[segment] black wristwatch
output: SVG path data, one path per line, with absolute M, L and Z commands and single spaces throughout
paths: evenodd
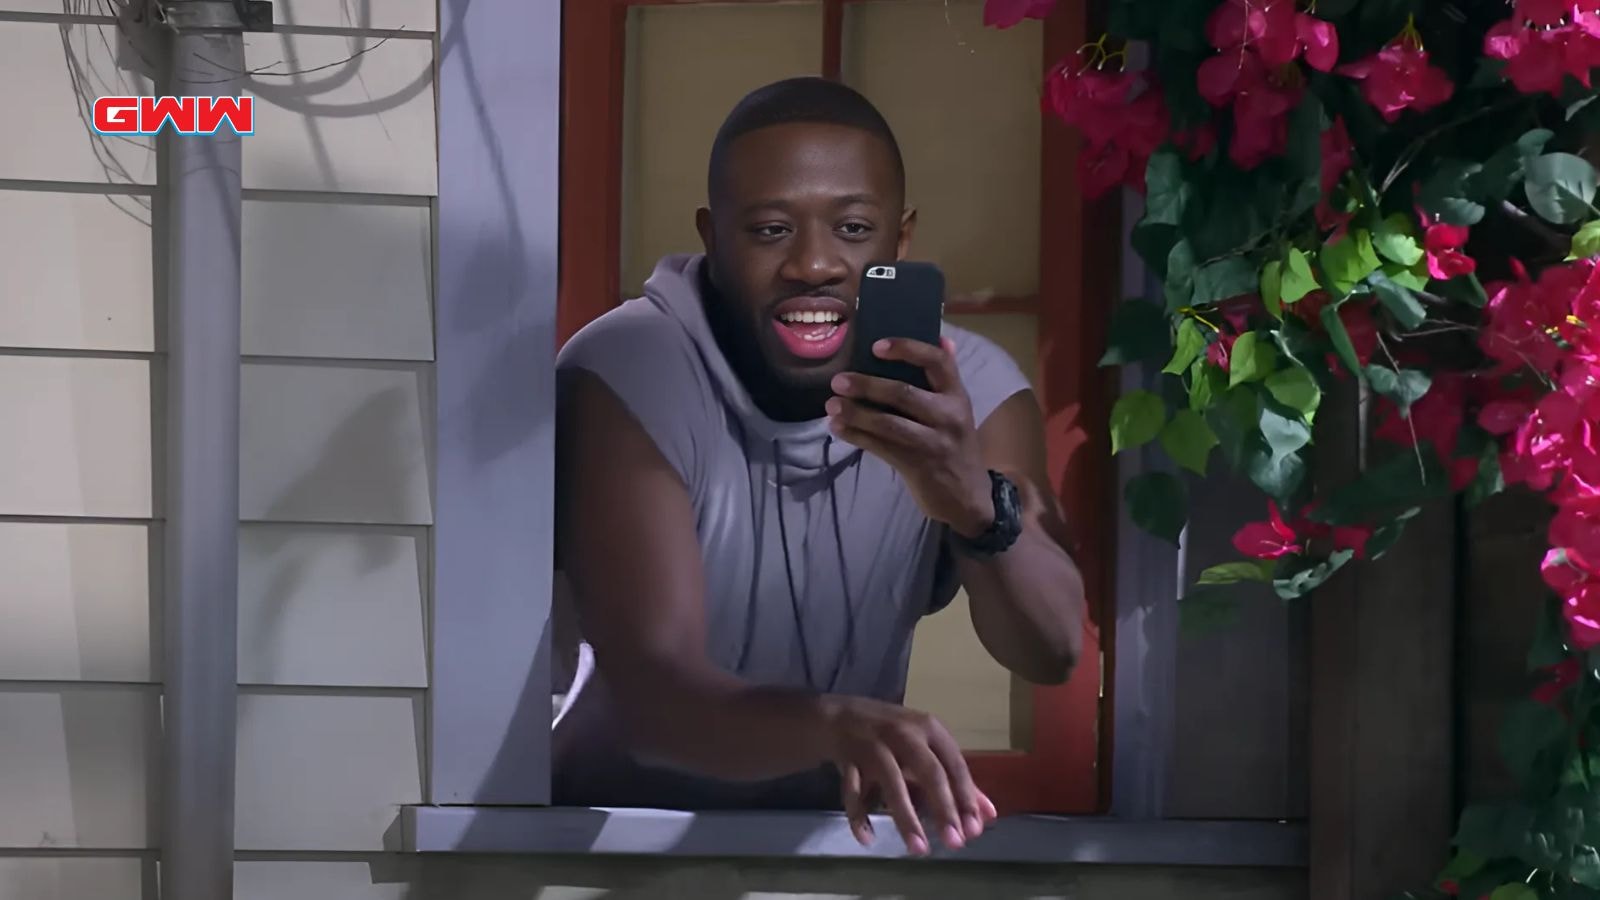
M 952 531 L 950 535 L 955 547 L 967 555 L 980 558 L 991 557 L 1010 548 L 1020 536 L 1022 529 L 1019 495 L 1015 484 L 1003 474 L 991 469 L 988 473 L 991 481 L 994 518 L 985 530 L 973 538 L 968 538 Z

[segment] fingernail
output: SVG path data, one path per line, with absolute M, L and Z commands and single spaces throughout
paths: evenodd
M 886 339 L 876 341 L 873 347 L 874 351 L 880 353 L 887 352 L 890 347 L 890 342 Z
M 830 398 L 825 403 L 825 409 L 829 415 L 838 415 L 842 407 L 841 402 L 836 398 Z
M 850 379 L 847 375 L 839 374 L 834 377 L 831 382 L 832 388 L 836 391 L 842 392 L 848 390 L 850 386 Z
M 949 849 L 960 849 L 964 844 L 964 839 L 961 831 L 952 825 L 944 827 L 944 842 Z
M 854 829 L 856 838 L 861 845 L 867 847 L 871 846 L 874 836 L 870 824 L 862 823 Z
M 969 839 L 978 837 L 982 832 L 982 823 L 978 816 L 974 815 L 969 815 L 964 818 L 963 824 L 966 834 Z
M 908 850 L 914 855 L 919 856 L 926 855 L 928 851 L 927 844 L 924 838 L 920 836 L 914 836 L 907 842 Z

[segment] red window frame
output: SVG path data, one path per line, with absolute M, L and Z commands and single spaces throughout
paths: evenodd
M 1104 427 L 1114 385 L 1097 363 L 1106 339 L 1107 313 L 1116 299 L 1120 237 L 1116 202 L 1086 200 L 1075 177 L 1078 142 L 1062 124 L 1047 116 L 1041 131 L 1041 245 L 1038 298 L 1011 298 L 966 311 L 1037 313 L 1040 400 L 1045 414 L 1048 463 L 1052 482 L 1075 525 L 1074 553 L 1085 579 L 1090 611 L 1080 666 L 1066 685 L 1032 688 L 1033 742 L 1027 751 L 968 753 L 974 776 L 1003 813 L 1103 814 L 1109 804 L 1111 715 L 1115 477 Z M 631 6 L 708 2 L 704 0 L 564 0 L 561 185 L 558 323 L 560 341 L 620 302 L 622 121 L 627 12 Z M 1042 25 L 1046 67 L 1086 43 L 1091 13 L 1082 2 L 1063 2 Z M 822 75 L 839 78 L 844 5 L 864 0 L 824 0 Z

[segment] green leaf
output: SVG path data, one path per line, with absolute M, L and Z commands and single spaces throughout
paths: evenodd
M 1319 315 L 1324 328 L 1333 344 L 1337 354 L 1350 373 L 1362 378 L 1362 368 L 1351 339 L 1335 306 L 1330 304 L 1322 309 Z
M 1473 272 L 1435 283 L 1436 292 L 1445 298 L 1479 308 L 1485 307 L 1487 301 L 1487 294 L 1481 282 Z
M 1260 415 L 1260 428 L 1262 436 L 1267 445 L 1276 457 L 1294 453 L 1311 442 L 1311 430 L 1303 419 L 1285 416 L 1274 409 L 1269 404 L 1262 407 Z
M 1460 879 L 1474 874 L 1483 868 L 1486 861 L 1483 857 L 1466 850 L 1458 850 L 1441 872 L 1440 877 L 1446 879 Z
M 1142 223 L 1153 224 L 1177 225 L 1181 223 L 1184 210 L 1189 200 L 1190 189 L 1183 177 L 1183 163 L 1178 154 L 1169 148 L 1152 153 L 1146 167 L 1146 201 Z
M 1503 491 L 1505 484 L 1497 447 L 1493 442 L 1488 442 L 1479 453 L 1479 464 L 1476 476 L 1465 492 L 1465 500 L 1469 508 L 1477 506 L 1490 497 Z
M 1539 900 L 1537 893 L 1525 883 L 1519 881 L 1501 885 L 1489 895 L 1489 900 Z
M 1174 225 L 1142 221 L 1131 230 L 1130 243 L 1141 260 L 1159 279 L 1166 280 L 1169 256 L 1179 240 L 1179 229 Z
M 1275 370 L 1277 361 L 1277 350 L 1271 342 L 1261 340 L 1257 332 L 1250 331 L 1240 335 L 1232 346 L 1229 364 L 1229 388 L 1244 383 L 1263 380 Z
M 1413 507 L 1392 517 L 1389 522 L 1374 529 L 1365 546 L 1367 560 L 1381 559 L 1398 541 L 1402 537 L 1407 522 L 1420 512 L 1420 508 Z
M 1183 483 L 1167 472 L 1148 472 L 1131 479 L 1125 488 L 1124 496 L 1133 522 L 1146 532 L 1176 545 L 1187 518 L 1187 495 Z
M 1540 774 L 1537 770 L 1546 757 L 1554 753 L 1558 764 L 1564 755 L 1568 731 L 1567 721 L 1556 709 L 1533 700 L 1519 699 L 1510 704 L 1505 711 L 1500 730 L 1500 750 L 1506 766 L 1519 783 L 1527 784 Z
M 1239 601 L 1228 591 L 1217 585 L 1202 585 L 1183 597 L 1178 603 L 1180 632 L 1193 637 L 1213 632 L 1233 622 L 1237 617 Z
M 1197 306 L 1217 303 L 1244 294 L 1255 293 L 1259 284 L 1259 276 L 1256 267 L 1244 257 L 1232 256 L 1207 264 L 1195 271 L 1193 278 L 1193 295 L 1190 303 Z
M 1251 435 L 1258 435 L 1260 413 L 1257 395 L 1250 389 L 1229 389 L 1225 387 L 1217 396 L 1218 401 L 1204 412 L 1208 422 L 1219 439 L 1224 452 L 1236 467 L 1242 462 Z
M 1298 453 L 1274 454 L 1263 439 L 1258 438 L 1243 460 L 1242 470 L 1253 484 L 1273 499 L 1284 505 L 1299 490 L 1305 479 L 1308 468 L 1305 459 Z
M 1384 265 L 1379 271 L 1396 284 L 1411 290 L 1422 290 L 1428 287 L 1430 279 L 1425 258 L 1408 268 L 1392 262 Z
M 1206 345 L 1206 338 L 1193 319 L 1184 318 L 1178 326 L 1176 336 L 1176 346 L 1174 354 L 1162 371 L 1166 374 L 1181 375 L 1204 352 Z
M 1600 855 L 1594 847 L 1585 845 L 1574 848 L 1568 868 L 1568 874 L 1573 880 L 1586 887 L 1593 888 L 1600 888 Z M 1537 900 L 1537 895 L 1532 893 L 1518 900 Z
M 1160 442 L 1167 455 L 1184 468 L 1202 476 L 1206 475 L 1208 458 L 1212 449 L 1218 445 L 1219 440 L 1201 415 L 1189 409 L 1177 411 L 1160 433 Z
M 1121 396 L 1113 407 L 1110 418 L 1110 428 L 1114 454 L 1143 445 L 1153 439 L 1159 434 L 1166 419 L 1166 409 L 1163 400 L 1151 391 L 1135 390 Z
M 1324 247 L 1320 255 L 1322 268 L 1332 287 L 1341 295 L 1349 294 L 1353 287 L 1379 268 L 1381 264 L 1373 247 L 1370 233 L 1364 230 L 1352 230 L 1337 242 Z
M 1553 153 L 1537 157 L 1528 162 L 1524 188 L 1527 199 L 1533 210 L 1546 220 L 1558 224 L 1568 224 L 1578 221 L 1591 211 L 1590 203 L 1594 198 L 1598 179 L 1594 167 L 1585 159 L 1569 153 Z
M 1117 305 L 1109 325 L 1109 346 L 1099 364 L 1103 366 L 1120 365 L 1160 359 L 1170 345 L 1169 321 L 1161 306 L 1141 299 L 1129 299 Z
M 1282 273 L 1281 297 L 1283 304 L 1293 304 L 1320 287 L 1311 269 L 1308 257 L 1298 249 L 1291 249 L 1286 258 L 1286 266 Z
M 1506 199 L 1515 185 L 1524 178 L 1528 160 L 1539 155 L 1554 134 L 1550 130 L 1539 128 L 1525 133 L 1515 143 L 1502 147 L 1487 160 L 1472 182 L 1474 193 L 1484 200 L 1496 203 Z
M 1189 408 L 1196 413 L 1204 413 L 1213 403 L 1215 399 L 1227 390 L 1226 374 L 1216 367 L 1207 365 L 1201 360 L 1195 360 L 1190 371 L 1191 376 L 1189 390 Z
M 1426 310 L 1411 291 L 1393 281 L 1381 272 L 1374 271 L 1370 274 L 1367 279 L 1382 304 L 1405 330 L 1413 330 L 1426 319 Z
M 1164 264 L 1164 293 L 1169 313 L 1190 305 L 1194 289 L 1195 258 L 1194 251 L 1188 240 L 1180 237 L 1172 246 Z
M 1262 267 L 1260 285 L 1260 293 L 1264 306 L 1274 318 L 1282 320 L 1281 286 L 1282 280 L 1282 262 L 1277 260 L 1270 260 Z
M 1443 160 L 1435 165 L 1432 173 L 1422 184 L 1419 201 L 1424 210 L 1447 223 L 1457 225 L 1473 225 L 1482 219 L 1486 207 L 1474 197 L 1473 181 L 1482 168 L 1479 164 L 1457 160 Z
M 1424 396 L 1431 386 L 1431 378 L 1424 372 L 1416 370 L 1394 370 L 1378 364 L 1369 364 L 1365 369 L 1367 377 L 1375 391 L 1393 401 L 1399 408 L 1403 415 L 1408 414 L 1411 405 Z
M 1386 518 L 1395 510 L 1418 505 L 1449 494 L 1449 481 L 1433 447 L 1425 442 L 1412 450 L 1398 452 L 1371 467 L 1359 478 L 1336 489 L 1310 516 L 1315 520 L 1335 525 L 1354 525 Z
M 1250 560 L 1224 563 L 1212 566 L 1202 571 L 1197 580 L 1197 585 L 1220 585 L 1244 582 L 1271 582 L 1276 564 L 1270 560 Z
M 1566 658 L 1566 650 L 1563 639 L 1563 618 L 1560 611 L 1560 601 L 1552 598 L 1545 598 L 1541 603 L 1534 636 L 1527 651 L 1526 664 L 1531 671 L 1558 664 Z
M 1409 219 L 1401 213 L 1395 213 L 1382 220 L 1373 238 L 1374 247 L 1379 254 L 1388 259 L 1407 267 L 1414 265 L 1425 257 L 1425 252 L 1416 239 Z
M 1600 254 L 1600 218 L 1584 224 L 1572 238 L 1569 259 L 1586 259 Z
M 1297 365 L 1282 369 L 1267 377 L 1264 385 L 1271 396 L 1281 404 L 1300 413 L 1307 421 L 1311 421 L 1320 403 L 1321 391 L 1315 379 L 1309 371 Z
M 1324 584 L 1330 577 L 1354 557 L 1353 550 L 1341 550 L 1333 553 L 1323 560 L 1301 557 L 1287 557 L 1273 583 L 1275 591 L 1282 599 L 1290 600 L 1302 597 Z
M 1324 124 L 1322 105 L 1314 93 L 1307 92 L 1304 99 L 1290 112 L 1285 160 L 1291 194 L 1289 217 L 1296 217 L 1315 206 L 1320 196 L 1321 140 Z

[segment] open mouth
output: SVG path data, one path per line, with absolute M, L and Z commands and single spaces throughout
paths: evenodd
M 842 301 L 829 297 L 801 297 L 788 300 L 778 306 L 773 315 L 773 327 L 787 350 L 796 357 L 814 360 L 831 357 L 843 347 L 848 333 L 850 307 Z

